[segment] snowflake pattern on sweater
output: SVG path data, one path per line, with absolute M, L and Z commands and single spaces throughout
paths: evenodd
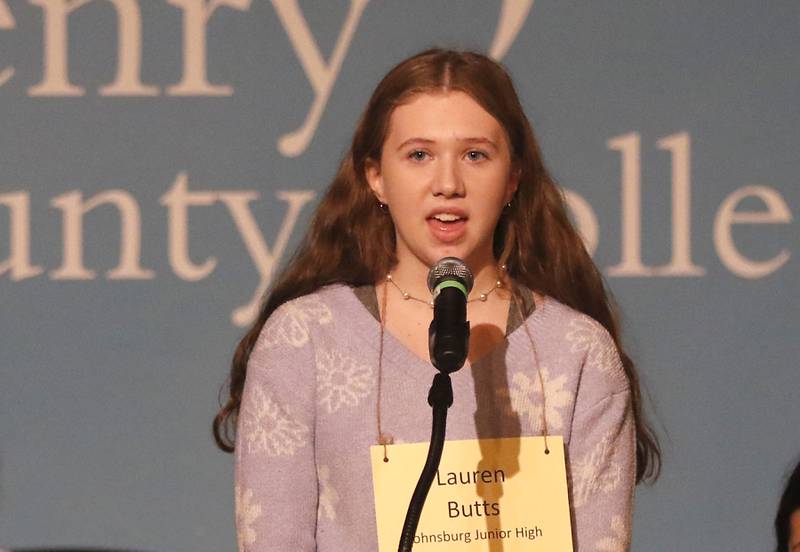
M 375 382 L 375 376 L 371 367 L 367 364 L 363 364 L 338 350 L 318 350 L 316 357 L 318 397 L 319 404 L 330 414 L 334 413 L 343 407 L 356 407 L 362 399 L 368 396 Z
M 305 445 L 309 437 L 309 429 L 305 425 L 294 420 L 290 414 L 276 402 L 262 386 L 257 385 L 252 388 L 252 406 L 241 413 L 241 432 L 249 453 L 265 452 L 268 456 L 293 455 L 297 449 Z
M 612 442 L 610 431 L 598 442 L 590 452 L 580 458 L 572 464 L 573 496 L 573 506 L 577 508 L 585 504 L 587 500 L 599 493 L 612 493 L 620 483 L 622 479 L 621 469 L 619 465 L 608 462 L 608 458 L 612 453 Z
M 520 371 L 513 375 L 510 389 L 497 389 L 497 394 L 502 398 L 510 398 L 509 408 L 505 412 L 507 416 L 522 415 L 532 433 L 537 434 L 543 431 L 546 423 L 549 431 L 561 431 L 564 426 L 564 417 L 562 413 L 565 407 L 571 405 L 574 399 L 573 394 L 564 387 L 567 378 L 564 374 L 553 378 L 550 372 L 546 366 L 541 366 L 541 383 L 538 374 L 529 375 Z M 544 385 L 544 398 L 542 391 L 542 381 Z
M 564 337 L 570 344 L 570 351 L 586 354 L 586 364 L 599 371 L 617 377 L 623 376 L 624 371 L 617 350 L 608 332 L 596 321 L 584 314 L 569 322 L 569 328 Z
M 250 357 L 237 430 L 236 479 L 236 518 L 240 552 L 348 550 L 375 552 L 377 545 L 369 447 L 376 444 L 377 359 L 380 325 L 348 286 L 335 285 L 284 304 L 268 319 Z M 564 435 L 575 551 L 625 551 L 629 546 L 635 463 L 635 435 L 627 380 L 613 340 L 600 324 L 548 297 L 525 322 L 535 343 L 542 381 L 537 373 L 528 332 L 520 328 L 509 334 L 503 349 L 452 375 L 455 400 L 448 416 L 447 439 L 476 439 L 479 426 L 483 437 L 542 434 L 542 409 L 551 433 Z M 402 346 L 398 340 L 387 339 L 384 344 L 381 414 L 385 428 L 398 443 L 428 442 L 430 427 L 430 410 L 425 400 L 434 368 Z M 498 375 L 477 385 L 476 372 Z
M 252 524 L 261 516 L 262 512 L 261 505 L 257 503 L 253 500 L 253 493 L 252 489 L 247 489 L 237 484 L 235 487 L 235 511 L 237 530 L 238 543 L 240 551 L 246 545 L 250 545 L 255 543 L 257 539 L 257 534 Z
M 628 548 L 630 544 L 629 531 L 621 516 L 617 515 L 612 518 L 610 526 L 611 533 L 596 542 L 595 550 L 602 552 L 625 552 Z
M 329 307 L 313 294 L 285 304 L 275 312 L 276 320 L 268 326 L 257 346 L 260 349 L 268 348 L 284 344 L 297 348 L 304 347 L 308 342 L 310 325 L 315 324 L 325 325 L 330 323 L 333 317 Z

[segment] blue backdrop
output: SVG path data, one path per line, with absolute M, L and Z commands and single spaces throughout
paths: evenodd
M 798 455 L 797 425 L 800 420 L 798 241 L 800 118 L 800 5 L 789 0 L 764 3 L 610 1 L 578 4 L 540 0 L 400 2 L 259 0 L 0 0 L 0 529 L 0 546 L 85 545 L 183 551 L 234 549 L 232 457 L 215 450 L 209 429 L 231 354 L 264 288 L 293 248 L 346 148 L 360 112 L 377 80 L 400 59 L 432 45 L 489 51 L 510 69 L 543 148 L 546 162 L 565 190 L 577 223 L 623 309 L 626 344 L 639 365 L 664 450 L 664 474 L 656 486 L 637 489 L 634 550 L 767 550 L 772 543 L 771 525 L 783 477 Z

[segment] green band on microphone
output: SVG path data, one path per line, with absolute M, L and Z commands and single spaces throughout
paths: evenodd
M 453 287 L 459 289 L 463 293 L 465 297 L 468 297 L 468 293 L 466 287 L 460 282 L 456 280 L 452 279 L 446 279 L 436 286 L 434 290 L 433 296 L 437 297 L 442 290 L 446 288 Z

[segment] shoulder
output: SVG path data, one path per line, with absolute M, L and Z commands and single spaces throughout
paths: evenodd
M 352 288 L 343 284 L 333 284 L 319 289 L 309 294 L 295 298 L 282 304 L 272 313 L 263 326 L 256 345 L 256 349 L 284 346 L 298 348 L 306 346 L 314 334 L 324 327 L 331 326 L 336 317 L 346 316 L 347 312 L 352 308 Z
M 582 385 L 590 385 L 605 394 L 613 394 L 625 391 L 629 388 L 629 382 L 623 366 L 617 346 L 608 330 L 596 320 L 548 296 L 544 300 L 541 306 L 541 318 L 540 325 L 547 328 L 548 337 L 554 346 L 561 347 L 565 354 L 573 355 L 580 366 Z

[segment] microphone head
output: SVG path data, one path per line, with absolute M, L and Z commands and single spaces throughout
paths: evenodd
M 460 282 L 466 289 L 466 294 L 469 294 L 473 286 L 473 276 L 470 270 L 467 266 L 461 259 L 454 257 L 445 257 L 440 260 L 430 269 L 427 280 L 429 291 L 433 292 L 440 283 L 449 279 L 454 279 Z

